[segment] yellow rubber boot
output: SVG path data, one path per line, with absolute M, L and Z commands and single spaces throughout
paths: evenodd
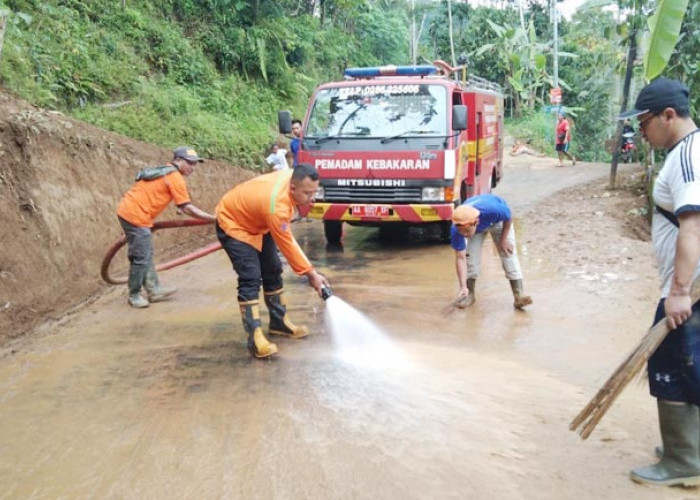
M 283 289 L 270 292 L 265 292 L 264 296 L 265 302 L 270 314 L 270 326 L 269 333 L 272 335 L 279 335 L 294 339 L 302 338 L 308 335 L 308 328 L 304 326 L 299 326 L 292 323 L 287 314 L 286 303 Z
M 274 343 L 270 343 L 263 333 L 261 326 L 259 307 L 259 300 L 252 300 L 254 301 L 239 302 L 244 328 L 248 335 L 247 346 L 250 353 L 257 358 L 266 358 L 278 353 L 277 347 Z

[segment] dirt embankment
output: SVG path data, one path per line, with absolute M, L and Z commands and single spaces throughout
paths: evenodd
M 142 167 L 163 164 L 171 158 L 171 151 L 99 129 L 57 113 L 36 108 L 0 90 L 0 231 L 3 239 L 0 248 L 0 343 L 21 335 L 42 321 L 62 313 L 97 293 L 106 286 L 99 277 L 100 262 L 109 245 L 122 233 L 115 214 L 118 201 L 131 184 L 135 173 Z M 206 161 L 188 180 L 189 195 L 197 206 L 211 212 L 221 196 L 232 186 L 252 176 L 253 172 L 214 161 Z M 201 243 L 203 238 L 214 239 L 212 227 L 207 227 L 156 232 L 156 252 L 160 255 L 182 252 Z M 171 205 L 159 219 L 180 218 Z

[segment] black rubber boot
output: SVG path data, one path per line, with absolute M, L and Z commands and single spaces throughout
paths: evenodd
M 663 445 L 663 455 L 660 461 L 656 464 L 634 469 L 630 474 L 631 479 L 641 483 L 663 485 L 680 485 L 689 486 L 700 485 L 700 409 L 695 405 L 684 403 L 674 403 L 662 400 L 658 400 L 659 421 Z
M 128 303 L 135 308 L 145 308 L 149 306 L 149 302 L 141 295 L 141 291 L 145 278 L 147 267 L 139 265 L 131 265 L 129 270 L 128 285 Z
M 153 303 L 161 301 L 175 293 L 178 289 L 174 287 L 165 287 L 161 286 L 158 277 L 155 267 L 155 265 L 151 264 L 147 271 L 144 284 L 147 292 L 149 302 Z
M 283 289 L 272 292 L 265 292 L 264 299 L 270 315 L 270 320 L 269 333 L 272 335 L 280 335 L 295 339 L 301 338 L 308 335 L 308 329 L 304 326 L 298 326 L 293 324 L 288 318 L 286 306 L 286 302 Z
M 520 310 L 524 310 L 525 306 L 532 304 L 532 300 L 531 297 L 523 294 L 523 283 L 521 278 L 517 280 L 510 280 L 510 283 L 514 298 L 514 308 Z
M 239 302 L 240 309 L 244 328 L 248 335 L 247 348 L 252 355 L 257 358 L 266 358 L 278 353 L 277 347 L 274 343 L 270 343 L 262 331 L 259 309 L 259 300 L 252 300 L 254 301 Z

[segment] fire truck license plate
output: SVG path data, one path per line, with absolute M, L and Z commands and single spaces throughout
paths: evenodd
M 351 206 L 351 215 L 361 217 L 386 217 L 390 215 L 389 208 L 385 206 L 367 205 L 362 205 L 358 206 Z

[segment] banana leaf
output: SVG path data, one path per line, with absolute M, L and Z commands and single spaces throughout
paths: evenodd
M 676 45 L 685 13 L 688 5 L 688 0 L 660 0 L 654 13 L 648 20 L 649 36 L 644 58 L 644 78 L 648 81 L 659 75 L 666 67 Z

